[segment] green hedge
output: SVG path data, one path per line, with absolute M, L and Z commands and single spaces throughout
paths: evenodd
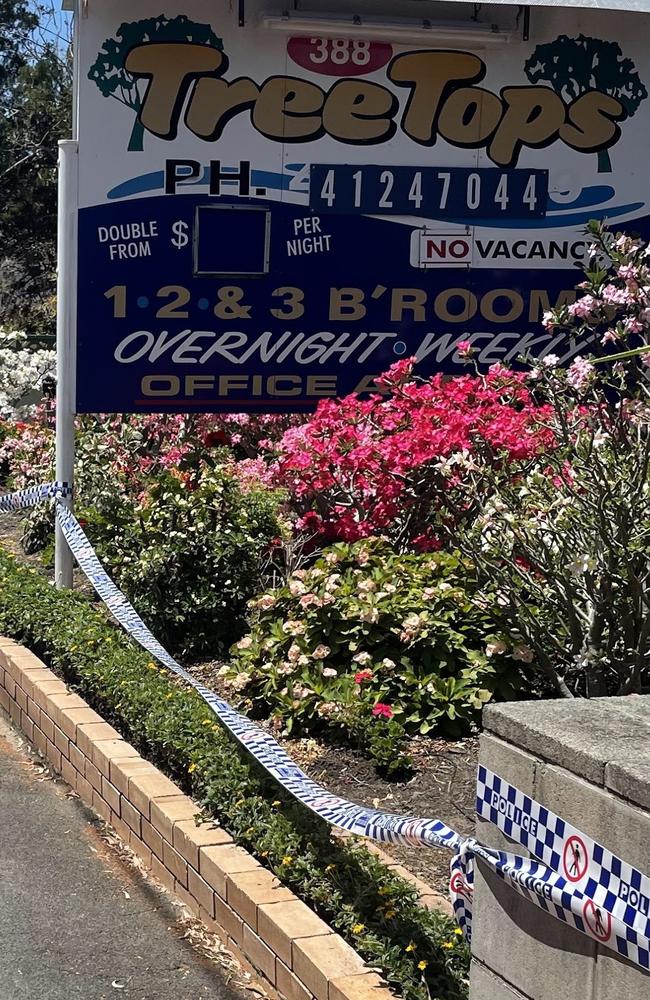
M 236 841 L 250 851 L 357 949 L 369 964 L 380 969 L 392 987 L 409 1000 L 462 1000 L 467 997 L 468 951 L 451 920 L 418 905 L 415 889 L 383 865 L 360 842 L 332 843 L 329 828 L 291 798 L 245 754 L 220 726 L 196 693 L 162 670 L 82 595 L 55 590 L 36 570 L 25 568 L 0 549 L 0 633 L 24 643 L 70 683 L 141 752 L 202 803 L 207 815 L 214 816 Z

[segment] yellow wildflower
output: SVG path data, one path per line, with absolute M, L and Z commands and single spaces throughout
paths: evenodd
M 335 864 L 328 864 L 326 867 L 325 871 L 328 872 L 333 870 L 337 867 L 336 866 Z
M 458 927 L 454 929 L 453 933 L 457 936 L 462 936 L 463 932 L 462 932 L 461 928 Z
M 289 865 L 293 862 L 293 857 L 289 855 L 285 855 L 282 859 L 282 864 L 285 865 Z
M 362 933 L 366 926 L 362 923 L 357 923 L 352 927 L 352 931 L 354 934 L 358 934 Z
M 407 951 L 405 952 L 412 952 L 416 950 L 416 946 L 414 942 L 410 942 L 407 946 L 405 950 Z
M 451 950 L 454 946 L 454 942 L 452 941 L 446 941 L 442 943 L 441 947 L 446 950 Z
M 190 773 L 194 773 L 192 772 L 196 771 L 197 767 L 196 763 L 192 763 L 189 765 L 188 772 Z
M 211 718 L 207 718 L 207 719 L 202 720 L 202 725 L 206 726 L 211 725 L 212 725 L 212 720 Z
M 158 669 L 157 665 L 152 661 L 151 661 L 147 663 L 147 668 L 154 671 L 157 671 Z
M 168 692 L 166 695 L 166 699 L 169 700 L 173 697 L 173 692 Z
M 272 802 L 272 806 L 276 808 L 281 806 L 281 801 L 279 800 L 275 800 Z
M 378 892 L 380 896 L 388 895 L 391 891 L 390 887 L 384 886 L 379 888 Z
M 393 909 L 387 909 L 384 915 L 386 919 L 390 919 L 394 917 L 396 913 L 397 912 Z
M 427 968 L 428 962 L 424 960 L 423 960 L 418 963 L 418 969 L 422 971 Z

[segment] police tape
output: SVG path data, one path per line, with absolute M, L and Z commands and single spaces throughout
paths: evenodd
M 369 809 L 332 794 L 309 778 L 271 736 L 194 678 L 158 642 L 121 591 L 106 573 L 85 533 L 69 508 L 59 501 L 71 495 L 66 483 L 51 483 L 0 497 L 0 512 L 20 510 L 54 498 L 58 523 L 77 563 L 119 625 L 153 657 L 195 689 L 222 724 L 277 783 L 328 824 L 377 842 L 443 847 L 455 852 L 450 865 L 450 891 L 455 917 L 467 940 L 471 941 L 475 858 L 479 860 L 521 895 L 556 918 L 645 969 L 650 969 L 650 879 L 482 765 L 478 768 L 476 814 L 492 823 L 510 840 L 525 847 L 535 858 L 529 858 L 485 847 L 473 838 L 464 838 L 439 820 L 409 817 Z

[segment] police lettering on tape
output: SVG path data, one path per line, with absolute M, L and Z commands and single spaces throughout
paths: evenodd
M 478 766 L 476 814 L 492 823 L 514 842 L 526 847 L 536 860 L 484 847 L 473 838 L 464 838 L 439 820 L 402 816 L 360 806 L 330 793 L 309 778 L 271 736 L 190 675 L 158 642 L 126 598 L 104 570 L 78 521 L 64 504 L 56 502 L 56 516 L 75 559 L 106 606 L 126 632 L 156 659 L 195 689 L 224 726 L 282 787 L 326 822 L 355 834 L 381 842 L 446 847 L 455 853 L 451 862 L 450 890 L 455 916 L 467 939 L 471 940 L 474 862 L 477 857 L 518 892 L 540 908 L 646 969 L 650 969 L 650 879 L 485 767 Z M 58 500 L 71 494 L 66 483 L 51 483 L 0 497 L 0 512 L 21 510 L 52 498 Z

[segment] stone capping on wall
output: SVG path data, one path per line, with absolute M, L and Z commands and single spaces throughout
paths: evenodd
M 490 706 L 484 710 L 479 762 L 642 872 L 650 875 L 650 695 L 629 695 L 624 697 L 520 702 Z M 476 869 L 470 996 L 474 1000 L 650 1000 L 650 974 L 520 897 L 479 862 Z M 528 853 L 488 822 L 478 818 L 476 836 L 485 846 L 523 855 Z
M 59 775 L 141 860 L 147 869 L 237 955 L 243 955 L 277 991 L 289 1000 L 389 1000 L 394 994 L 349 945 L 274 876 L 213 823 L 196 826 L 195 818 L 201 809 L 168 778 L 144 758 L 28 649 L 0 636 L 0 705 Z M 417 885 L 423 905 L 445 910 L 450 904 L 378 848 L 371 847 L 396 872 Z

